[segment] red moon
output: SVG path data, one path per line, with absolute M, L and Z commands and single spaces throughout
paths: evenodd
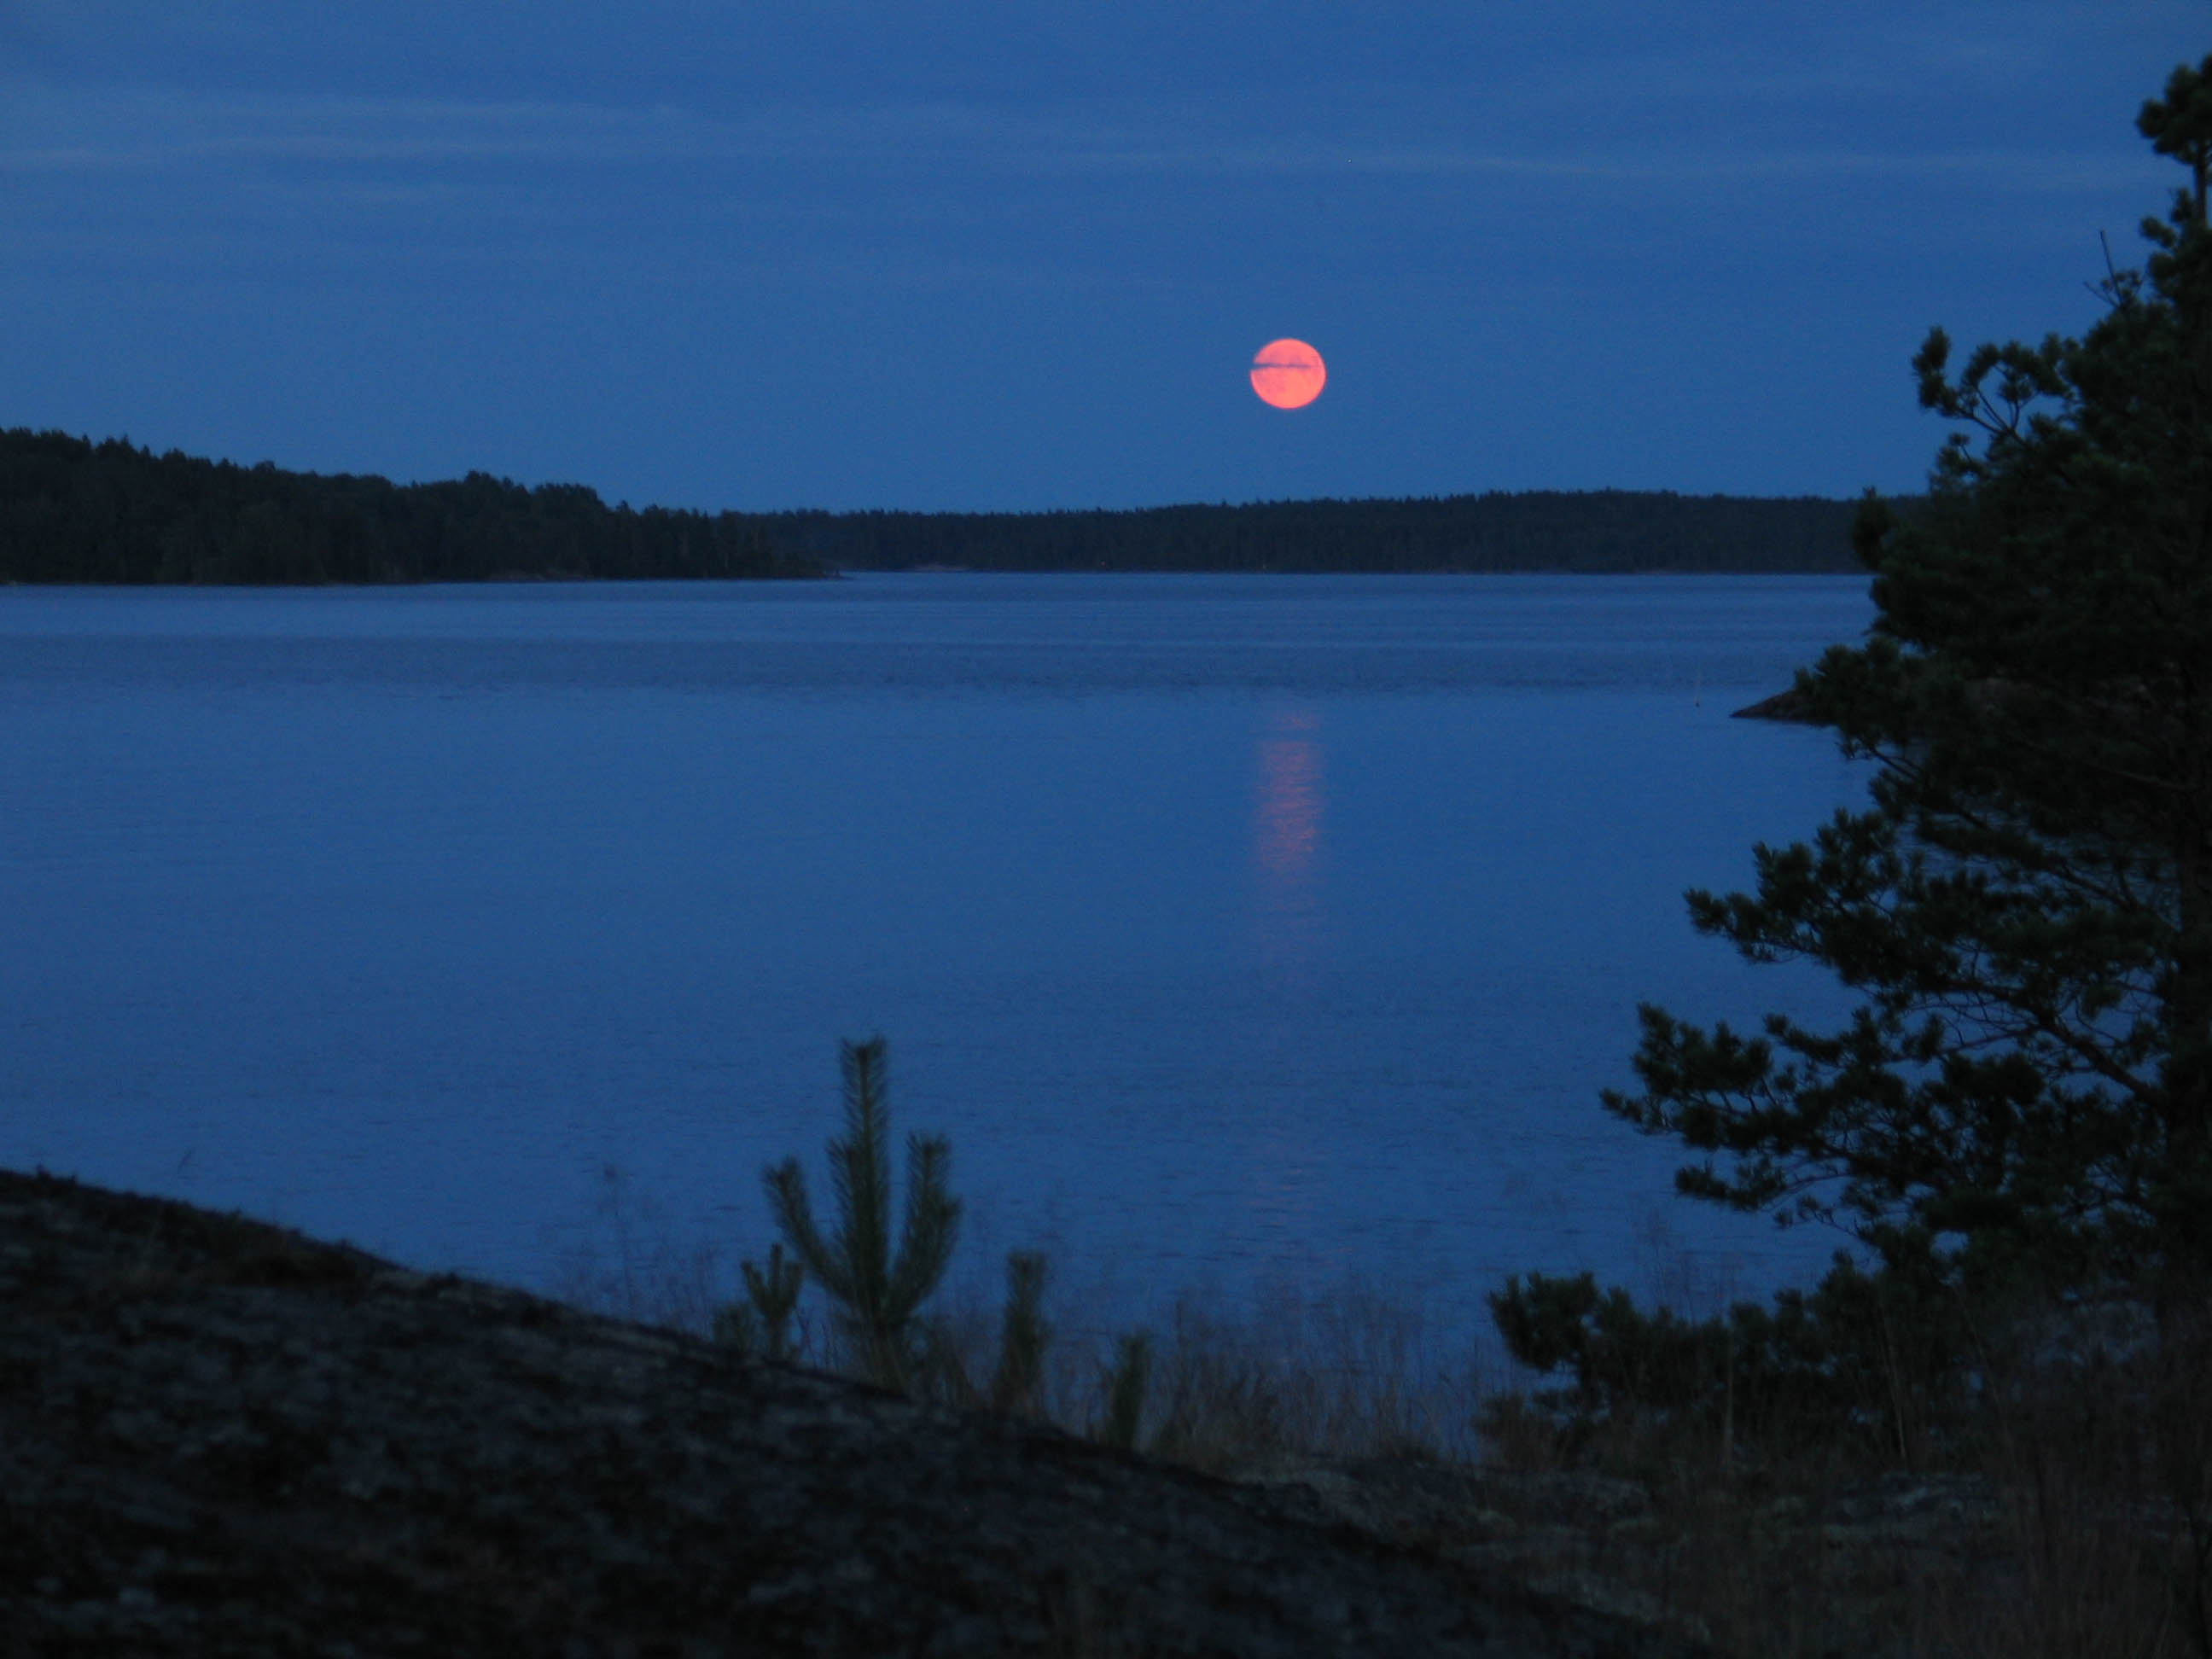
M 1249 374 L 1254 391 L 1264 402 L 1280 409 L 1296 409 L 1309 404 L 1321 395 L 1327 376 L 1323 360 L 1315 347 L 1295 338 L 1281 338 L 1268 343 L 1256 354 Z

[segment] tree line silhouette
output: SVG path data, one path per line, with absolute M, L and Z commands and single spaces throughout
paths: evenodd
M 1859 574 L 1850 543 L 1853 503 L 1832 499 L 1704 496 L 1605 489 L 1601 491 L 1498 493 L 1420 498 L 1305 501 L 1020 514 L 801 511 L 766 514 L 760 520 L 776 544 L 843 568 L 896 569 L 938 565 L 1001 570 L 1373 572 L 1690 572 Z
M 17 428 L 0 433 L 0 580 L 25 582 L 233 584 L 380 583 L 483 580 L 520 576 L 617 579 L 794 577 L 827 574 L 815 562 L 779 550 L 760 522 L 738 514 L 608 506 L 587 486 L 550 483 L 532 489 L 476 471 L 459 480 L 399 486 L 380 477 L 307 474 L 135 448 L 126 439 L 101 441 Z
M 609 506 L 583 484 L 524 485 L 476 471 L 459 480 L 399 486 L 374 475 L 318 475 L 154 452 L 131 444 L 19 428 L 0 432 L 0 582 L 291 584 L 474 580 L 524 576 L 629 580 L 821 576 L 836 568 L 1158 571 L 1852 573 L 1851 502 L 1814 497 L 1770 499 L 1608 490 L 995 514 L 793 511 L 750 514 Z

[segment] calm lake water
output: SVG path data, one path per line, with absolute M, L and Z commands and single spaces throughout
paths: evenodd
M 836 1040 L 888 1035 L 896 1127 L 945 1133 L 969 1218 L 961 1269 L 983 1282 L 1008 1247 L 1043 1243 L 1096 1306 L 1360 1282 L 1456 1322 L 1508 1271 L 1587 1267 L 1643 1287 L 1684 1273 L 1747 1293 L 1810 1278 L 1838 1242 L 1674 1199 L 1674 1152 L 1605 1115 L 1597 1091 L 1629 1083 L 1639 999 L 1702 1019 L 1843 1006 L 1812 969 L 1748 968 L 1686 925 L 1681 890 L 1747 884 L 1753 842 L 1800 838 L 1864 786 L 1825 732 L 1726 718 L 1871 618 L 1864 581 L 1845 579 L 904 575 L 805 585 L 518 586 L 342 591 L 0 590 L 0 1160 L 264 1215 L 406 1260 L 548 1288 L 614 1250 L 758 1254 L 771 1237 L 760 1170 L 798 1152 L 822 1196 L 821 1144 L 837 1127 Z

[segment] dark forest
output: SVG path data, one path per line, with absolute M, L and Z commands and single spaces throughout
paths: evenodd
M 523 485 L 476 471 L 458 481 L 397 486 L 381 477 L 312 474 L 234 464 L 20 428 L 0 434 L 0 582 L 219 584 L 379 583 L 538 578 L 632 580 L 817 576 L 841 568 L 1149 571 L 1854 573 L 1850 502 L 1818 498 L 1765 499 L 1606 490 L 1012 514 L 798 511 L 759 514 L 610 507 L 582 484 Z
M 531 489 L 477 471 L 459 481 L 398 486 L 380 477 L 306 474 L 137 449 L 124 439 L 96 443 L 63 434 L 11 430 L 0 434 L 0 580 L 27 582 L 228 584 L 393 583 L 532 577 L 654 579 L 809 576 L 826 574 L 811 562 L 778 552 L 758 521 L 734 514 L 607 507 L 589 487 L 553 483 Z
M 998 570 L 1083 570 L 1358 572 L 1693 572 L 1856 574 L 1862 569 L 1850 550 L 1851 502 L 1819 498 L 1765 499 L 1609 490 L 1480 495 L 1409 499 L 1328 500 L 1031 514 L 782 513 L 761 519 L 775 544 L 845 568 L 908 568 L 936 565 Z

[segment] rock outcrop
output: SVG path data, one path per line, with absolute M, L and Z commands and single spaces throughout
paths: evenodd
M 1809 700 L 1802 690 L 1794 686 L 1733 712 L 1731 718 L 1763 720 L 1800 724 L 1820 724 L 1810 713 Z
M 679 1334 L 592 1316 L 514 1290 L 419 1273 L 254 1222 L 47 1177 L 0 1174 L 0 1649 L 54 1654 L 947 1655 L 1556 1656 L 1679 1656 L 1696 1650 L 1656 1626 L 1548 1595 L 1368 1528 L 1304 1486 L 1237 1485 L 1112 1451 L 1045 1428 L 922 1405 L 840 1378 L 751 1361 Z

